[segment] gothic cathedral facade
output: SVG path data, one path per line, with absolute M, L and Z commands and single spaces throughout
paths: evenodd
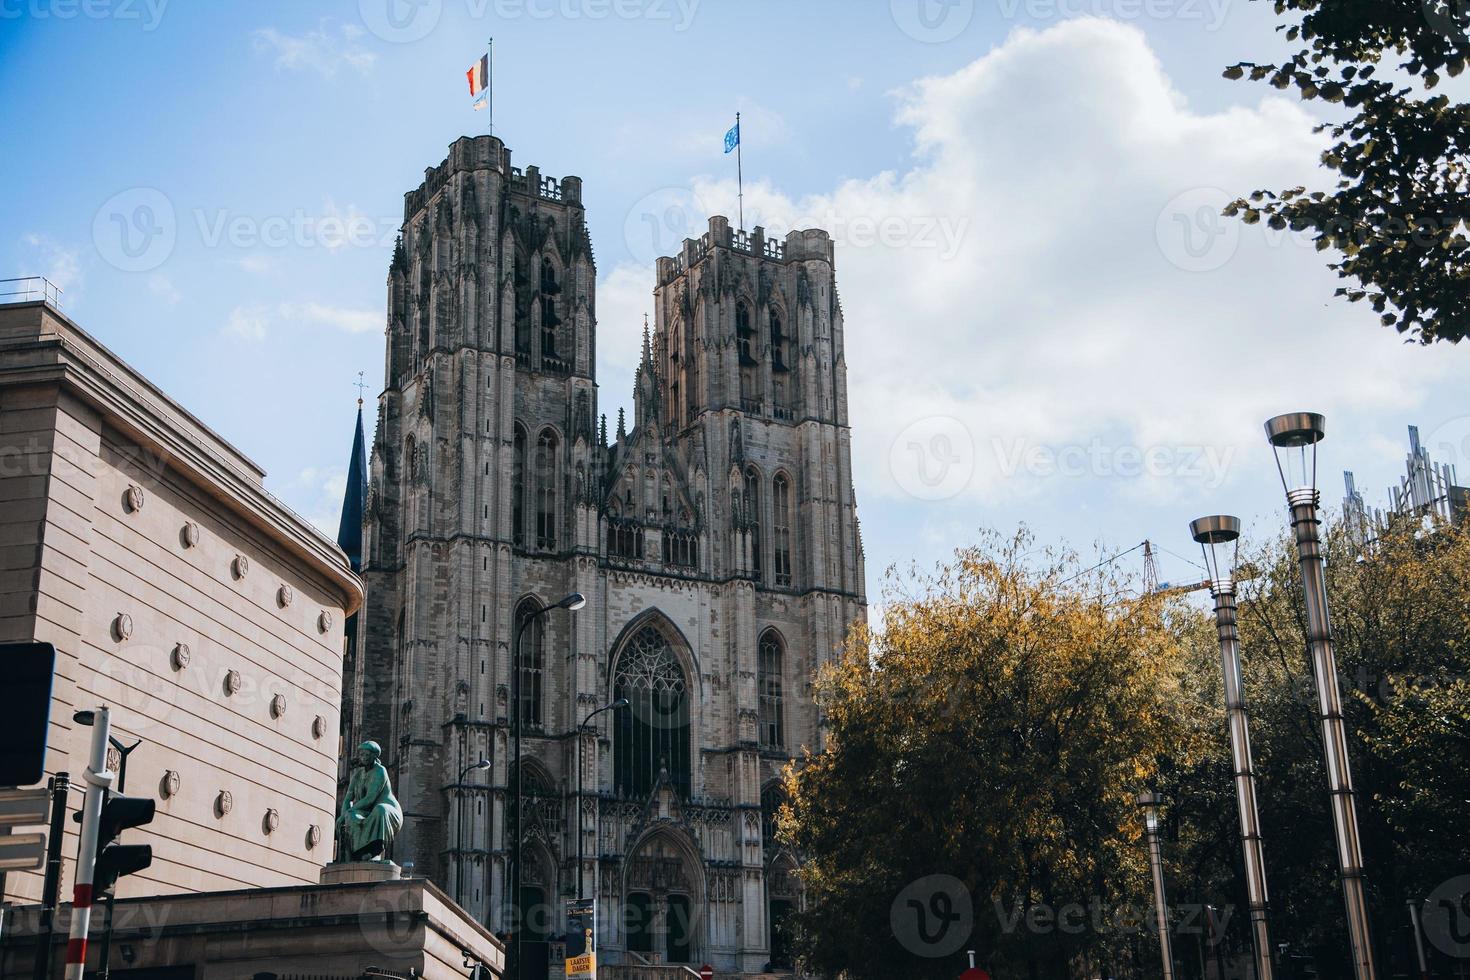
M 391 856 L 436 883 L 494 932 L 509 932 L 524 913 L 527 977 L 559 974 L 567 899 L 597 897 L 600 963 L 709 963 L 722 973 L 756 973 L 789 965 L 780 922 L 800 901 L 795 858 L 771 837 L 781 769 L 825 738 L 812 687 L 817 668 L 839 650 L 852 623 L 865 617 L 864 563 L 851 474 L 842 315 L 828 234 L 806 229 L 772 241 L 711 217 L 708 232 L 657 263 L 654 330 L 644 338 L 631 426 L 620 417 L 612 440 L 598 412 L 594 259 L 578 179 L 516 168 L 499 138 L 462 137 L 406 198 L 403 225 L 388 277 L 386 369 L 371 453 L 361 549 L 367 600 L 347 667 L 346 744 L 379 739 L 406 817 Z M 519 905 L 506 884 L 515 839 L 521 839 Z M 587 598 L 578 612 L 555 606 L 572 592 Z M 512 730 L 520 706 L 520 766 Z

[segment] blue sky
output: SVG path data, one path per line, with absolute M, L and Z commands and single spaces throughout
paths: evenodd
M 1274 412 L 1313 407 L 1330 415 L 1322 482 L 1330 503 L 1340 498 L 1340 470 L 1353 467 L 1373 500 L 1401 469 L 1405 424 L 1417 421 L 1440 456 L 1470 472 L 1465 350 L 1407 348 L 1369 314 L 1333 299 L 1334 280 L 1310 244 L 1211 219 L 1224 195 L 1321 181 L 1309 111 L 1292 97 L 1220 78 L 1223 65 L 1277 52 L 1269 5 L 1245 0 L 360 0 L 223 4 L 179 0 L 0 0 L 0 126 L 0 276 L 48 275 L 65 287 L 63 306 L 76 320 L 264 467 L 270 489 L 323 527 L 334 527 L 350 442 L 357 371 L 367 372 L 370 400 L 381 385 L 383 284 L 403 196 L 459 135 L 485 131 L 486 114 L 471 112 L 463 72 L 495 37 L 495 126 L 521 164 L 582 177 L 598 266 L 602 410 L 626 406 L 654 257 L 702 227 L 702 212 L 734 213 L 733 165 L 720 140 L 738 109 L 744 116 L 747 224 L 832 226 L 847 324 L 858 490 L 874 598 L 884 565 L 940 559 L 985 527 L 1031 526 L 1043 542 L 1123 549 L 1146 537 L 1192 559 L 1186 522 L 1206 512 L 1235 511 L 1259 531 L 1277 526 L 1279 492 L 1259 424 Z M 1194 570 L 1166 552 L 1162 577 L 1185 580 Z

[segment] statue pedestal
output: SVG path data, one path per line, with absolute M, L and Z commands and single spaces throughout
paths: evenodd
M 401 868 L 390 861 L 361 861 L 357 862 L 334 862 L 323 867 L 320 876 L 320 883 L 324 885 L 388 881 L 401 879 Z

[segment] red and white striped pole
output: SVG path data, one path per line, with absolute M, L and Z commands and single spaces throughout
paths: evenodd
M 110 732 L 109 708 L 103 706 L 92 711 L 92 738 L 90 762 L 84 777 L 88 786 L 83 803 L 77 862 L 75 868 L 73 902 L 65 974 L 67 980 L 83 980 L 85 968 L 87 939 L 93 895 L 93 881 L 100 817 L 105 794 L 113 782 L 114 774 L 106 769 L 106 757 Z

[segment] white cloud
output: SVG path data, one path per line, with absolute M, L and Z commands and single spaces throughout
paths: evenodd
M 365 75 L 373 66 L 377 56 L 361 44 L 362 30 L 352 25 L 344 25 L 333 32 L 324 22 L 315 29 L 296 36 L 284 34 L 273 28 L 258 29 L 252 34 L 256 50 L 273 56 L 275 68 L 294 71 L 313 71 L 326 78 L 334 77 L 344 67 Z
M 1083 479 L 1143 471 L 1111 485 L 1121 497 L 1150 502 L 1214 488 L 1235 476 L 1244 458 L 1259 466 L 1262 419 L 1304 405 L 1329 413 L 1401 411 L 1422 401 L 1424 387 L 1464 362 L 1403 345 L 1368 312 L 1333 298 L 1336 279 L 1311 245 L 1216 217 L 1225 199 L 1261 187 L 1284 187 L 1322 176 L 1313 119 L 1294 102 L 1273 94 L 1254 106 L 1198 113 L 1173 86 L 1139 30 L 1116 22 L 1080 17 L 1042 31 L 1016 30 L 1000 47 L 953 74 L 922 79 L 898 94 L 898 119 L 916 134 L 913 167 L 844 183 L 830 192 L 792 201 L 763 182 L 744 187 L 747 226 L 827 228 L 837 240 L 837 275 L 844 302 L 851 410 L 859 484 L 865 494 L 920 497 L 929 479 L 951 464 L 962 470 L 952 493 L 985 503 L 1082 490 L 1085 484 L 1048 478 L 1060 467 Z M 717 213 L 735 214 L 736 182 L 702 180 L 691 190 Z M 619 267 L 605 283 L 623 331 L 629 318 L 620 297 L 653 274 Z
M 37 272 L 64 291 L 80 286 L 82 279 L 79 249 L 67 247 L 43 235 L 29 233 L 23 236 L 23 242 L 34 250 L 39 268 Z
M 148 284 L 149 290 L 162 301 L 169 305 L 177 304 L 182 298 L 182 294 L 169 277 L 161 273 L 157 273 L 149 277 Z
M 249 342 L 258 342 L 264 340 L 270 320 L 270 313 L 267 308 L 259 306 L 241 306 L 232 310 L 224 329 L 227 334 Z
M 226 334 L 251 342 L 261 342 L 274 327 L 306 324 L 327 326 L 350 333 L 365 333 L 383 330 L 382 314 L 378 311 L 334 306 L 313 301 L 262 305 L 239 306 L 232 310 L 224 330 Z
M 256 274 L 263 274 L 273 271 L 276 267 L 275 260 L 268 256 L 258 255 L 248 255 L 242 258 L 230 260 L 232 264 L 236 265 L 243 270 Z

